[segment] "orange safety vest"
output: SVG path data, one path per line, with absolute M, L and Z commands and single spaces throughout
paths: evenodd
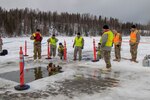
M 130 37 L 130 42 L 135 43 L 136 43 L 136 39 L 137 41 L 136 36 L 136 32 L 131 32 Z
M 121 42 L 120 38 L 120 34 L 118 32 L 114 37 L 114 44 L 116 45 L 120 44 L 118 43 Z

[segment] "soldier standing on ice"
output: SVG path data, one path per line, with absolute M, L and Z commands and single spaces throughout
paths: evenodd
M 0 36 L 0 54 L 2 52 L 2 48 L 3 42 L 1 37 L 1 33 Z
M 121 52 L 120 54 L 121 50 L 122 37 L 120 33 L 119 33 L 115 30 L 113 30 L 114 36 L 114 42 L 113 40 L 115 52 L 115 56 L 116 58 L 112 61 L 116 61 L 120 62 L 121 58 Z
M 130 48 L 131 58 L 132 56 L 131 61 L 138 63 L 136 62 L 139 62 L 135 59 L 137 59 L 137 53 L 138 45 L 140 41 L 140 34 L 135 25 L 134 25 L 132 26 L 131 27 L 130 40 Z
M 43 39 L 39 29 L 36 29 L 38 30 L 34 33 L 32 35 L 30 38 L 32 40 L 34 40 L 34 61 L 36 61 L 38 55 L 38 57 L 39 61 L 41 58 L 41 43 L 42 39 Z
M 77 32 L 77 36 L 75 37 L 73 46 L 74 50 L 74 60 L 76 60 L 77 56 L 78 51 L 79 53 L 79 61 L 81 61 L 82 57 L 82 50 L 84 47 L 84 39 L 79 32 L 78 34 Z
M 58 40 L 55 36 L 55 34 L 53 34 L 52 37 L 47 40 L 48 43 L 50 43 L 50 56 L 51 56 L 55 57 L 56 55 L 57 44 Z
M 106 68 L 102 69 L 104 70 L 109 71 L 111 70 L 111 65 L 110 58 L 111 50 L 113 42 L 113 36 L 114 38 L 112 31 L 110 30 L 108 25 L 104 25 L 103 28 L 103 34 L 100 41 L 103 53 L 103 56 L 106 64 Z

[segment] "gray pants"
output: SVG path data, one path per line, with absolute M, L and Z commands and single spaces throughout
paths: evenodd
M 77 57 L 77 53 L 79 53 L 79 60 L 83 59 L 82 58 L 82 47 L 75 47 L 74 52 L 74 59 L 75 61 Z
M 50 56 L 51 56 L 55 57 L 56 55 L 56 48 L 58 47 L 51 45 L 50 46 Z

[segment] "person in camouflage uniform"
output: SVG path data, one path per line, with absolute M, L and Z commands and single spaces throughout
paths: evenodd
M 97 54 L 97 60 L 101 59 L 102 57 L 103 59 L 102 55 L 101 44 L 102 43 L 98 43 L 98 47 L 96 48 Z
M 36 60 L 38 56 L 39 61 L 41 58 L 41 43 L 42 39 L 43 39 L 39 29 L 37 29 L 37 31 L 35 33 L 34 32 L 30 38 L 32 40 L 34 40 L 34 57 L 33 55 L 34 59 L 35 60 Z
M 110 57 L 111 51 L 111 50 L 113 42 L 113 34 L 111 30 L 110 30 L 108 25 L 104 25 L 103 28 L 103 32 L 104 32 L 102 36 L 100 41 L 103 53 L 103 56 L 106 64 L 106 68 L 102 69 L 104 70 L 109 71 L 111 70 L 111 64 L 110 59 L 111 55 Z
M 115 56 L 116 58 L 112 61 L 116 61 L 120 62 L 121 58 L 121 52 L 120 54 L 121 50 L 122 37 L 120 33 L 119 33 L 115 30 L 113 30 L 114 36 L 114 40 L 113 40 L 115 52 Z
M 137 51 L 140 40 L 140 34 L 135 25 L 134 24 L 131 28 L 130 39 L 130 48 L 131 58 L 132 56 L 131 61 L 138 63 L 136 62 L 139 62 L 135 59 L 137 59 Z
M 50 43 L 50 56 L 51 56 L 55 57 L 56 55 L 57 44 L 58 40 L 55 36 L 55 34 L 53 34 L 52 37 L 47 40 L 48 43 Z
M 64 54 L 64 47 L 62 43 L 59 43 L 58 51 L 58 55 L 60 58 L 61 60 L 63 58 Z
M 77 53 L 79 52 L 79 61 L 81 61 L 82 57 L 82 50 L 84 47 L 84 39 L 79 32 L 78 34 L 77 32 L 77 36 L 75 37 L 73 46 L 74 50 L 74 61 L 75 61 L 77 57 Z
M 2 48 L 3 42 L 1 37 L 1 33 L 0 36 L 0 54 L 2 52 Z

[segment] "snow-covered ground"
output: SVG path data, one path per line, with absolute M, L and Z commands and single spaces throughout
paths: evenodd
M 9 54 L 5 56 L 0 56 L 0 73 L 9 72 L 19 70 L 19 50 L 20 46 L 24 46 L 24 41 L 26 40 L 28 44 L 28 54 L 30 57 L 25 57 L 25 69 L 39 67 L 46 67 L 50 61 L 54 63 L 54 64 L 58 64 L 63 67 L 63 73 L 58 74 L 48 77 L 44 78 L 28 83 L 31 88 L 25 91 L 18 91 L 14 90 L 14 86 L 18 85 L 18 83 L 6 79 L 0 78 L 0 99 L 5 100 L 14 100 L 18 99 L 19 100 L 34 99 L 61 100 L 92 100 L 90 99 L 97 100 L 150 100 L 150 67 L 142 67 L 142 61 L 146 54 L 150 54 L 150 37 L 142 37 L 139 45 L 138 52 L 138 59 L 139 63 L 133 63 L 128 60 L 122 59 L 121 62 L 113 62 L 111 59 L 112 65 L 112 72 L 105 74 L 101 74 L 98 69 L 105 67 L 105 64 L 103 60 L 95 63 L 91 62 L 91 60 L 93 57 L 93 39 L 96 39 L 96 44 L 100 41 L 100 37 L 84 37 L 85 41 L 85 46 L 83 52 L 83 61 L 75 61 L 77 62 L 72 61 L 73 57 L 73 50 L 72 46 L 74 37 L 58 37 L 60 43 L 66 40 L 67 46 L 67 53 L 68 61 L 62 61 L 57 57 L 49 61 L 44 58 L 47 56 L 42 56 L 42 63 L 32 63 L 33 47 L 33 41 L 30 40 L 29 37 L 25 37 L 17 38 L 3 38 L 4 45 L 3 48 L 8 50 Z M 121 54 L 123 58 L 130 58 L 130 50 L 128 41 L 130 37 L 123 37 L 122 49 Z M 117 79 L 116 84 L 111 84 L 115 86 L 113 86 L 103 90 L 99 87 L 101 83 L 98 83 L 101 81 L 108 82 L 103 80 L 103 78 L 108 78 Z M 44 37 L 42 44 L 42 55 L 47 55 L 47 45 L 46 40 L 47 42 L 48 37 Z M 114 50 L 112 50 L 112 60 L 114 57 Z M 92 79 L 91 76 L 94 76 L 98 79 Z M 85 87 L 88 90 L 84 90 Z M 101 76 L 101 78 L 97 77 Z M 79 87 L 79 83 L 81 83 Z

